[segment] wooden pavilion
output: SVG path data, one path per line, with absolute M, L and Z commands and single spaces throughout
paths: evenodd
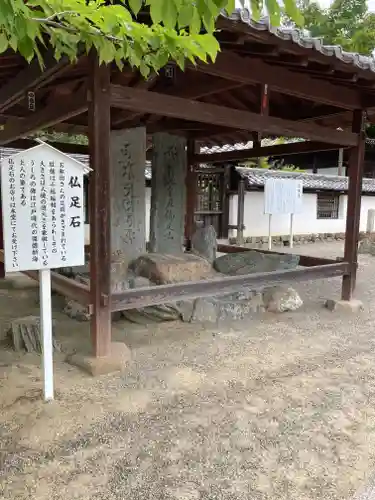
M 92 308 L 91 326 L 94 356 L 109 357 L 111 348 L 111 312 L 169 302 L 174 300 L 228 292 L 242 286 L 261 286 L 275 283 L 343 276 L 342 299 L 349 301 L 354 291 L 357 271 L 357 251 L 364 148 L 364 123 L 375 108 L 375 64 L 371 58 L 345 53 L 338 47 L 326 47 L 318 40 L 303 36 L 296 30 L 272 29 L 266 21 L 253 22 L 246 10 L 239 10 L 229 17 L 218 19 L 218 36 L 222 50 L 215 63 L 188 65 L 184 73 L 171 63 L 158 75 L 153 75 L 146 81 L 129 67 L 121 72 L 114 66 L 99 66 L 95 54 L 83 55 L 74 66 L 65 59 L 56 62 L 49 51 L 45 55 L 46 70 L 40 71 L 37 62 L 27 65 L 19 54 L 7 53 L 0 56 L 0 145 L 25 148 L 33 142 L 24 138 L 37 131 L 48 128 L 71 133 L 88 134 L 91 168 L 89 192 L 90 212 L 90 287 L 53 273 L 53 288 Z M 122 179 L 113 175 L 114 155 L 118 164 L 132 161 L 134 167 L 145 161 L 147 148 L 152 150 L 153 165 L 152 195 L 156 199 L 166 178 L 157 173 L 163 169 L 163 159 L 171 155 L 180 176 L 184 175 L 185 182 L 175 182 L 174 188 L 179 190 L 176 203 L 184 202 L 185 236 L 188 241 L 194 229 L 194 211 L 196 190 L 195 167 L 198 163 L 226 162 L 226 153 L 202 155 L 198 147 L 240 142 L 254 139 L 255 147 L 242 158 L 282 155 L 287 151 L 296 153 L 348 148 L 350 152 L 349 165 L 349 195 L 344 258 L 340 261 L 312 258 L 301 258 L 302 269 L 229 277 L 218 280 L 170 284 L 141 289 L 121 290 L 112 287 L 114 240 L 111 230 L 122 223 L 121 206 L 125 213 L 129 206 L 115 204 L 113 186 Z M 276 135 L 305 138 L 307 142 L 261 148 L 261 138 Z M 135 146 L 130 132 L 126 148 L 118 148 L 117 138 L 124 132 L 135 131 Z M 87 147 L 68 144 L 56 144 L 62 151 L 84 153 Z M 221 246 L 219 250 L 229 252 L 246 251 L 240 247 Z M 158 233 L 154 230 L 152 247 L 159 252 Z M 154 210 L 154 222 L 164 216 Z M 126 186 L 132 190 L 134 185 L 130 176 Z

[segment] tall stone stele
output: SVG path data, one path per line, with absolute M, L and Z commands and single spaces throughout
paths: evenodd
M 129 262 L 142 254 L 146 252 L 145 197 L 146 131 L 144 127 L 140 127 L 127 130 L 111 132 L 111 139 L 110 143 L 111 151 L 111 246 L 112 255 L 111 288 L 113 293 L 123 291 L 127 286 L 127 270 Z
M 150 251 L 159 253 L 172 254 L 178 254 L 183 251 L 186 196 L 187 151 L 185 138 L 164 133 L 158 133 L 153 136 L 152 174 L 151 189 L 150 232 Z

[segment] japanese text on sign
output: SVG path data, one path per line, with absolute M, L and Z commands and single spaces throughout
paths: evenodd
M 265 205 L 264 213 L 273 215 L 280 214 L 295 214 L 300 212 L 302 208 L 303 185 L 301 180 L 293 179 L 267 179 L 265 185 L 264 193 Z
M 7 272 L 27 270 L 53 268 L 83 265 L 84 259 L 83 188 L 83 166 L 74 160 L 45 144 L 36 147 L 3 160 L 2 165 L 2 189 L 5 265 Z

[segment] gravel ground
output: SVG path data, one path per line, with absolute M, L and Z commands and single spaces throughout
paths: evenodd
M 117 324 L 113 337 L 127 342 L 132 349 L 133 359 L 125 375 L 92 379 L 66 364 L 58 354 L 55 363 L 57 400 L 49 404 L 40 403 L 40 373 L 35 356 L 16 356 L 6 350 L 0 351 L 0 499 L 161 500 L 348 500 L 372 475 L 375 456 L 374 294 L 375 288 L 375 257 L 362 256 L 356 296 L 365 303 L 365 311 L 359 316 L 340 316 L 322 309 L 322 301 L 328 297 L 339 297 L 340 281 L 336 279 L 295 285 L 306 303 L 299 312 L 279 316 L 265 315 L 256 320 L 220 330 L 175 323 L 148 327 L 131 327 L 124 323 Z M 3 324 L 22 309 L 27 314 L 36 307 L 29 293 L 0 291 L 0 317 Z M 79 325 L 57 314 L 58 326 L 57 335 L 65 350 L 88 343 L 87 325 Z M 293 251 L 334 257 L 342 254 L 342 247 L 336 243 L 304 246 Z

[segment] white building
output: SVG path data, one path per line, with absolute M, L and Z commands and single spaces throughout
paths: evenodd
M 264 212 L 264 186 L 267 178 L 286 178 L 301 179 L 303 183 L 303 196 L 301 213 L 294 215 L 294 235 L 319 235 L 329 237 L 342 235 L 345 231 L 347 204 L 348 178 L 342 176 L 288 172 L 260 169 L 242 169 L 237 170 L 245 181 L 244 216 L 244 238 L 261 237 L 267 238 L 268 232 L 269 217 Z M 367 231 L 368 211 L 375 208 L 375 179 L 363 179 L 360 227 L 360 231 Z M 290 215 L 274 215 L 272 219 L 272 236 L 288 239 L 290 224 Z M 229 204 L 230 208 L 229 225 L 237 225 L 237 215 L 238 195 L 232 193 Z M 228 236 L 236 236 L 236 231 L 232 230 Z

